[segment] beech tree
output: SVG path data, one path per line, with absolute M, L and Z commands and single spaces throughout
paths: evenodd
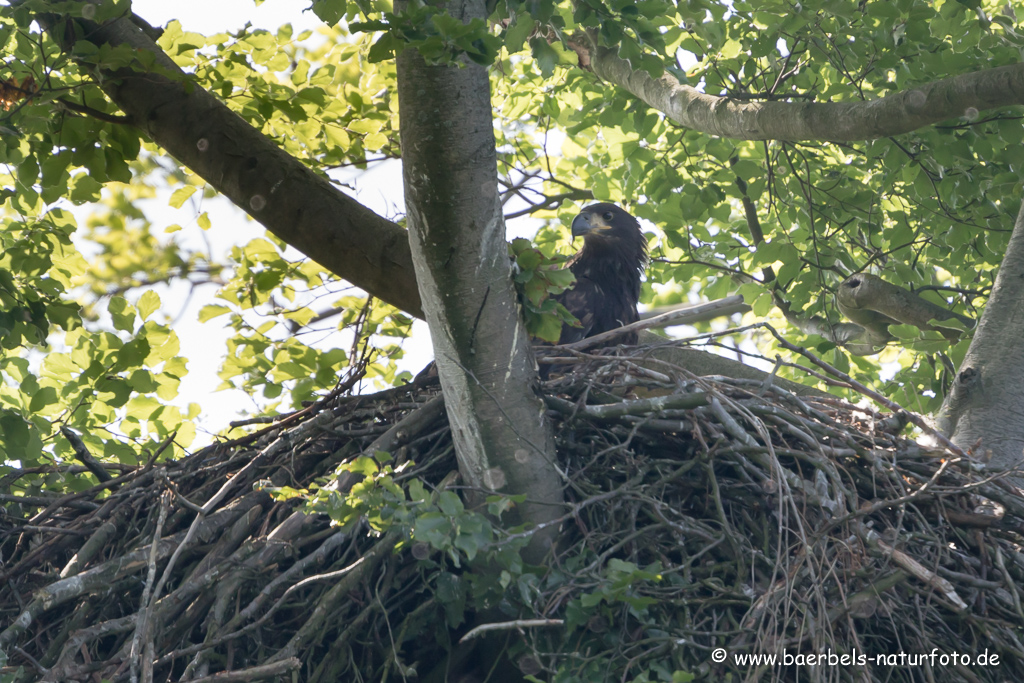
M 514 590 L 531 609 L 541 575 L 551 582 L 539 624 L 504 623 L 503 629 L 567 626 L 551 652 L 531 645 L 516 670 L 534 676 L 549 653 L 572 662 L 551 675 L 605 679 L 614 660 L 629 674 L 657 618 L 607 639 L 616 657 L 592 657 L 574 638 L 605 639 L 599 606 L 639 613 L 659 600 L 631 587 L 662 582 L 662 556 L 644 566 L 615 554 L 642 534 L 635 516 L 580 556 L 574 584 L 525 569 L 514 548 L 527 537 L 526 564 L 547 559 L 560 525 L 599 499 L 675 481 L 671 495 L 636 510 L 689 501 L 688 472 L 708 491 L 685 528 L 659 518 L 676 592 L 662 607 L 688 617 L 695 560 L 759 566 L 757 579 L 702 597 L 701 611 L 728 595 L 731 633 L 703 630 L 701 644 L 833 643 L 820 633 L 875 612 L 878 596 L 907 586 L 936 596 L 926 620 L 953 645 L 967 633 L 1004 654 L 1017 652 L 1016 525 L 1024 506 L 1005 482 L 974 480 L 975 469 L 914 453 L 885 470 L 881 458 L 903 420 L 872 415 L 869 437 L 835 442 L 818 409 L 801 406 L 805 450 L 785 462 L 764 455 L 710 391 L 675 394 L 675 413 L 706 406 L 740 455 L 729 494 L 756 488 L 757 514 L 725 513 L 709 448 L 690 461 L 635 473 L 603 460 L 601 476 L 615 484 L 566 510 L 564 472 L 546 410 L 601 419 L 607 406 L 540 395 L 531 334 L 550 340 L 563 322 L 549 297 L 567 281 L 553 266 L 570 251 L 568 224 L 591 200 L 616 202 L 644 221 L 652 257 L 641 302 L 655 310 L 741 293 L 748 306 L 691 344 L 716 344 L 805 385 L 819 381 L 799 367 L 810 354 L 846 374 L 846 385 L 808 387 L 846 397 L 857 382 L 887 406 L 933 416 L 935 428 L 918 425 L 982 462 L 1013 467 L 1024 449 L 1020 388 L 1024 383 L 1024 209 L 1021 205 L 1024 80 L 1017 2 L 899 0 L 893 2 L 464 0 L 310 3 L 321 29 L 194 34 L 176 22 L 154 27 L 125 0 L 13 0 L 0 11 L 0 150 L 3 214 L 0 224 L 0 472 L 0 498 L 22 531 L 0 533 L 0 549 L 13 548 L 18 586 L 3 607 L 0 654 L 18 653 L 19 680 L 95 674 L 88 649 L 104 650 L 103 672 L 199 677 L 232 667 L 234 641 L 254 646 L 241 664 L 267 677 L 302 669 L 314 680 L 336 680 L 360 659 L 350 651 L 355 625 L 319 642 L 332 614 L 369 621 L 378 607 L 349 599 L 372 582 L 392 648 L 360 654 L 379 671 L 412 677 L 404 652 L 446 677 L 462 646 L 422 639 L 403 650 L 404 629 L 434 636 L 432 618 L 462 629 L 469 595 L 477 618 Z M 324 427 L 302 413 L 364 382 L 387 386 L 413 380 L 396 363 L 415 317 L 427 321 L 466 504 L 446 488 L 453 476 L 396 483 L 390 471 L 356 497 L 337 527 L 273 501 L 268 490 L 287 493 L 293 459 L 328 498 L 354 479 L 385 471 L 409 418 L 429 427 L 440 414 L 440 399 L 360 417 L 370 455 L 346 432 L 349 459 L 335 478 L 316 469 L 327 441 L 290 452 L 287 441 Z M 234 453 L 212 466 L 191 455 L 201 408 L 176 398 L 189 361 L 180 352 L 168 283 L 185 283 L 204 303 L 201 320 L 231 329 L 219 377 L 259 398 L 262 414 L 224 431 L 225 451 L 244 442 L 253 460 Z M 221 255 L 184 246 L 179 234 L 223 230 L 205 209 L 215 196 L 232 203 L 268 232 Z M 345 180 L 378 164 L 402 164 L 402 211 L 380 216 L 348 195 Z M 672 630 L 653 636 L 641 680 L 715 674 L 707 661 L 672 662 L 679 637 Z M 902 515 L 946 474 L 961 495 L 932 528 L 925 514 Z M 104 545 L 119 527 L 98 512 L 107 493 L 127 518 L 144 508 L 128 546 L 104 556 Z M 172 535 L 159 540 L 175 484 L 149 466 L 160 458 L 186 463 L 173 482 L 198 482 L 173 513 Z M 703 374 L 749 374 L 751 368 L 690 348 L 673 360 Z M 866 586 L 815 574 L 835 552 L 850 552 L 848 568 L 872 557 Z M 979 534 L 993 525 L 983 507 L 1007 509 L 1010 529 L 976 542 L 942 534 L 947 520 Z M 319 550 L 288 564 L 285 555 L 294 542 L 316 542 L 344 568 L 311 578 Z M 280 478 L 223 504 L 236 482 L 257 483 L 252 463 L 273 458 Z M 501 564 L 470 589 L 455 587 L 460 558 Z M 107 611 L 88 604 L 118 581 L 145 587 Z M 264 653 L 259 631 L 279 608 L 295 620 Z M 677 447 L 694 420 L 663 421 L 658 455 Z M 289 566 L 232 616 L 247 580 Z M 507 227 L 528 216 L 538 225 L 531 241 L 509 240 Z M 179 211 L 181 226 L 153 217 L 153 198 Z M 209 533 L 214 549 L 171 567 Z M 497 518 L 514 529 L 500 548 L 489 526 Z M 104 489 L 112 470 L 134 477 L 131 487 Z M 880 609 L 885 636 L 901 638 L 900 623 Z M 52 550 L 47 572 L 33 572 L 37 549 Z M 61 528 L 61 510 L 82 510 L 74 528 Z M 895 537 L 869 525 L 891 512 Z M 385 601 L 404 619 L 395 642 Z M 314 585 L 316 598 L 292 603 L 296 588 Z M 794 596 L 810 605 L 792 629 Z M 861 508 L 858 490 L 881 491 L 880 498 Z M 74 614 L 54 630 L 40 616 Z M 615 367 L 657 372 L 628 357 Z M 643 398 L 650 418 L 667 406 Z M 251 424 L 279 420 L 253 438 Z M 958 632 L 942 620 L 965 614 Z M 844 425 L 861 419 L 844 405 Z M 748 499 L 726 499 L 734 513 Z M 96 613 L 101 631 L 83 626 Z
M 71 3 L 24 0 L 4 8 L 3 159 L 5 166 L 0 367 L 4 458 L 31 465 L 69 457 L 73 446 L 56 433 L 71 428 L 96 454 L 134 464 L 176 431 L 174 454 L 188 448 L 198 407 L 177 407 L 173 397 L 187 366 L 151 285 L 176 279 L 220 285 L 202 318 L 228 318 L 236 333 L 226 350 L 222 378 L 268 398 L 267 411 L 284 410 L 336 385 L 338 372 L 401 381 L 388 354 L 416 316 L 428 321 L 463 478 L 474 487 L 531 495 L 522 520 L 539 523 L 560 515 L 561 487 L 524 318 L 535 333 L 554 319 L 543 301 L 552 286 L 541 263 L 568 250 L 566 225 L 589 199 L 616 201 L 647 222 L 654 259 L 644 290 L 644 304 L 666 306 L 738 292 L 783 333 L 910 410 L 934 414 L 953 441 L 1006 465 L 1017 461 L 1024 445 L 1024 420 L 1016 409 L 1024 367 L 1020 191 L 1023 131 L 1015 106 L 1024 103 L 1024 77 L 1014 4 L 906 1 L 889 3 L 539 2 L 352 3 L 318 0 L 310 7 L 325 23 L 317 36 L 249 30 L 206 36 L 150 25 L 122 0 Z M 176 208 L 191 198 L 225 196 L 270 233 L 224 257 L 189 251 L 149 220 L 136 202 L 167 185 Z M 332 170 L 365 167 L 397 158 L 403 160 L 406 215 L 392 222 L 346 196 Z M 295 334 L 332 313 L 356 336 L 348 349 L 322 350 Z M 905 317 L 880 303 L 842 304 L 843 287 L 858 294 L 877 282 L 895 284 L 917 310 Z M 525 214 L 544 222 L 531 247 L 510 262 L 504 223 Z M 735 340 L 756 342 L 765 358 L 776 352 L 770 335 L 738 330 Z M 359 291 L 308 305 L 342 279 Z M 68 204 L 92 206 L 92 218 L 79 226 Z M 188 230 L 218 229 L 199 208 Z M 302 261 L 285 259 L 286 244 L 306 255 Z

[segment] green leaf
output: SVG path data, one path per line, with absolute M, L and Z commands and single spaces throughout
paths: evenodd
M 365 148 L 369 151 L 377 151 L 387 145 L 388 141 L 387 136 L 382 133 L 373 133 L 365 137 L 363 142 Z
M 172 194 L 168 203 L 172 207 L 177 209 L 181 207 L 187 199 L 191 197 L 196 192 L 198 188 L 190 185 L 186 185 L 175 190 Z
M 903 340 L 910 340 L 918 338 L 921 334 L 921 330 L 915 326 L 907 324 L 901 324 L 899 325 L 888 325 L 888 331 L 894 336 Z
M 428 543 L 436 549 L 445 549 L 449 543 L 449 536 L 452 527 L 449 519 L 436 512 L 428 512 L 418 516 L 415 522 L 412 535 L 414 539 Z
M 533 56 L 543 77 L 547 78 L 552 75 L 555 67 L 558 63 L 559 59 L 558 53 L 550 46 L 546 39 L 540 37 L 536 37 L 529 40 Z
M 343 466 L 344 471 L 360 474 L 369 477 L 375 475 L 379 471 L 379 467 L 377 463 L 373 458 L 365 456 L 359 456 Z
M 389 33 L 383 33 L 374 43 L 368 52 L 367 57 L 371 63 L 377 63 L 389 60 L 395 57 L 397 51 L 401 49 L 402 43 Z
M 345 14 L 347 7 L 347 0 L 314 0 L 312 8 L 317 17 L 329 25 L 337 24 Z
M 537 316 L 533 324 L 529 326 L 529 332 L 534 336 L 546 341 L 553 343 L 557 343 L 560 338 L 563 326 L 561 319 L 554 315 L 545 315 Z
M 534 270 L 539 266 L 543 257 L 541 253 L 537 250 L 528 250 L 520 253 L 516 258 L 517 263 L 519 267 L 525 270 Z
M 158 294 L 152 290 L 146 290 L 139 299 L 137 304 L 137 308 L 142 320 L 146 320 L 151 314 L 159 308 L 161 302 Z
M 572 286 L 576 280 L 575 275 L 567 268 L 562 269 L 544 271 L 544 276 L 553 288 L 557 288 L 562 291 Z
M 98 201 L 101 196 L 102 185 L 90 176 L 85 174 L 79 174 L 70 183 L 73 188 L 70 194 L 71 201 L 76 204 Z
M 457 494 L 451 491 L 442 491 L 438 498 L 438 504 L 443 514 L 450 516 L 456 516 L 462 513 L 464 506 Z
M 70 356 L 62 353 L 50 353 L 44 358 L 42 366 L 42 375 L 62 383 L 69 382 L 78 369 Z
M 201 307 L 199 314 L 199 321 L 204 322 L 228 313 L 232 310 L 228 306 L 209 304 Z
M 30 424 L 20 415 L 8 409 L 0 409 L 0 444 L 7 460 L 17 460 L 28 459 L 33 448 L 33 436 Z
M 505 31 L 505 44 L 509 53 L 514 54 L 521 51 L 526 41 L 536 28 L 537 22 L 526 12 L 520 12 Z
M 135 331 L 136 310 L 124 297 L 118 296 L 111 297 L 107 308 L 116 329 L 129 332 Z
M 447 572 L 442 572 L 437 575 L 435 595 L 444 608 L 449 628 L 456 628 L 463 622 L 466 600 L 466 591 L 463 583 L 457 575 Z
M 43 387 L 34 393 L 28 408 L 31 414 L 44 414 L 44 408 L 55 404 L 59 401 L 56 389 L 52 387 Z
M 766 292 L 759 295 L 754 301 L 752 305 L 752 311 L 756 317 L 764 318 L 771 310 L 774 305 L 774 299 L 770 293 Z
M 116 359 L 115 370 L 122 370 L 140 366 L 145 360 L 149 354 L 151 349 L 149 342 L 146 338 L 136 338 L 123 345 L 118 351 L 116 355 Z
M 510 249 L 513 254 L 517 254 L 527 249 L 533 249 L 533 244 L 530 240 L 523 238 L 514 238 L 510 243 Z

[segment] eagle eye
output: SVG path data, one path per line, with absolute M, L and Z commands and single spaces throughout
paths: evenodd
M 605 212 L 602 216 L 604 220 L 608 221 L 612 220 L 613 216 L 612 212 L 608 211 L 610 212 Z

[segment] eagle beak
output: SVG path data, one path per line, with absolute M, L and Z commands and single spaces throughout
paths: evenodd
M 607 229 L 611 227 L 599 215 L 588 212 L 584 212 L 576 216 L 571 225 L 571 233 L 572 237 L 583 236 L 595 230 Z

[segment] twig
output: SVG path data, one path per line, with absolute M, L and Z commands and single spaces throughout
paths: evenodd
M 132 125 L 133 121 L 132 117 L 121 115 L 115 115 L 100 111 L 96 109 L 83 104 L 76 103 L 66 98 L 58 98 L 56 101 L 63 107 L 71 111 L 88 116 L 107 123 Z
M 957 593 L 954 587 L 950 582 L 927 569 L 918 561 L 901 550 L 897 549 L 883 541 L 877 532 L 866 527 L 862 524 L 858 524 L 858 533 L 865 541 L 869 545 L 876 548 L 893 559 L 900 566 L 945 596 L 960 610 L 965 610 L 969 607 Z
M 18 646 L 13 646 L 12 650 L 23 657 L 41 674 L 45 675 L 50 671 L 30 654 Z
M 100 482 L 109 482 L 112 478 L 101 463 L 93 457 L 80 437 L 66 426 L 62 424 L 59 429 L 61 433 L 69 441 L 76 456 Z
M 147 657 L 145 661 L 139 662 L 143 655 L 140 648 L 144 651 L 151 648 L 150 626 L 153 612 L 153 605 L 151 601 L 156 572 L 157 554 L 163 528 L 170 505 L 170 495 L 166 490 L 161 496 L 158 517 L 148 560 L 148 570 L 138 614 L 136 627 L 130 650 L 130 680 L 135 683 L 139 680 L 140 668 L 143 682 L 148 683 L 152 680 L 152 657 Z
M 459 641 L 460 644 L 484 634 L 484 633 L 497 631 L 541 627 L 560 626 L 564 625 L 564 619 L 523 619 L 506 622 L 501 622 L 485 624 L 475 627 L 465 634 Z
M 291 671 L 295 671 L 301 668 L 302 664 L 298 658 L 292 657 L 268 664 L 227 672 L 220 672 L 213 675 L 191 680 L 191 683 L 245 683 L 252 681 L 280 677 Z

